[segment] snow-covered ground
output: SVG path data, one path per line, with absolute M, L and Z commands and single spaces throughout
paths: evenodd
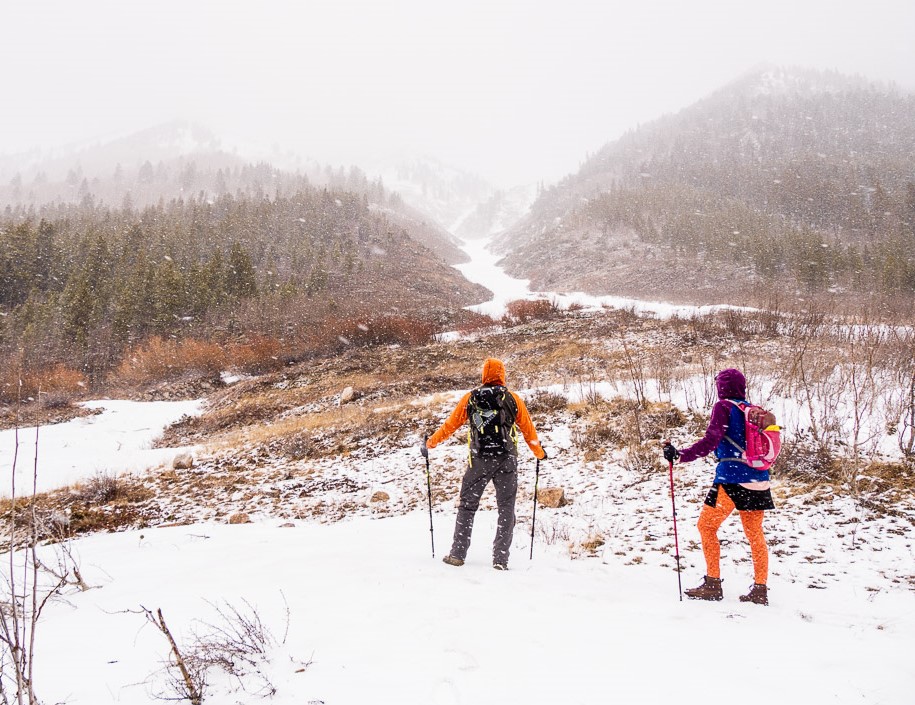
M 39 492 L 68 485 L 98 474 L 118 474 L 122 472 L 139 472 L 170 461 L 184 449 L 168 448 L 154 449 L 150 446 L 164 428 L 184 416 L 200 413 L 202 401 L 166 401 L 144 402 L 121 400 L 86 401 L 85 407 L 104 410 L 99 414 L 77 418 L 65 423 L 40 427 L 38 431 L 38 475 L 37 488 Z M 19 446 L 16 461 L 16 495 L 32 494 L 37 429 L 31 427 L 18 429 Z M 11 474 L 16 445 L 16 430 L 0 430 L 0 496 L 9 496 Z
M 196 525 L 93 536 L 75 543 L 85 580 L 96 587 L 51 605 L 41 630 L 36 679 L 45 702 L 90 703 L 148 703 L 162 686 L 162 674 L 149 678 L 167 657 L 166 639 L 131 610 L 160 608 L 180 643 L 218 620 L 212 605 L 254 605 L 279 641 L 286 631 L 286 602 L 289 610 L 288 637 L 269 652 L 261 671 L 277 690 L 265 703 L 388 704 L 703 703 L 729 696 L 742 703 L 859 703 L 891 705 L 910 703 L 915 681 L 911 660 L 915 622 L 915 594 L 905 590 L 873 590 L 851 578 L 821 591 L 781 577 L 771 580 L 773 604 L 766 608 L 737 601 L 748 581 L 745 569 L 724 561 L 726 599 L 720 603 L 678 602 L 676 573 L 652 563 L 634 564 L 630 554 L 573 560 L 563 545 L 536 544 L 533 562 L 528 559 L 529 538 L 519 524 L 509 573 L 493 571 L 489 554 L 496 516 L 489 511 L 479 513 L 468 563 L 460 569 L 442 564 L 453 525 L 453 510 L 435 513 L 436 559 L 430 556 L 427 512 L 386 519 L 360 518 L 331 525 L 302 524 L 282 529 L 277 521 L 242 526 Z M 222 705 L 263 701 L 214 671 L 206 703 Z M 542 510 L 537 521 L 550 519 L 550 510 Z M 248 679 L 249 690 L 263 681 Z

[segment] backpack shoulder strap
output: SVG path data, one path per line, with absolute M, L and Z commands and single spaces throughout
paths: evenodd
M 729 402 L 735 408 L 739 410 L 742 414 L 746 414 L 746 408 L 752 405 L 745 401 L 740 401 L 727 398 L 722 401 Z M 740 451 L 742 455 L 746 453 L 746 448 L 738 443 L 725 432 L 723 439 L 735 448 Z M 740 458 L 729 459 L 730 460 L 742 461 Z
M 518 412 L 518 407 L 513 393 L 506 387 L 504 387 L 505 401 L 505 406 L 509 409 L 511 413 L 512 419 L 516 419 Z

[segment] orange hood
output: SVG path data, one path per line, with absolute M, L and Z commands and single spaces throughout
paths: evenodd
M 493 358 L 487 358 L 484 363 L 482 373 L 482 384 L 495 384 L 505 386 L 505 369 L 504 364 L 500 360 Z

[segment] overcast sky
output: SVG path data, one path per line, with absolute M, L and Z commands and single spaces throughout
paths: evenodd
M 288 146 L 322 161 L 343 164 L 368 162 L 370 155 L 403 148 L 436 156 L 505 186 L 542 180 L 552 181 L 576 169 L 585 156 L 639 123 L 687 106 L 760 62 L 837 69 L 915 89 L 915 3 L 911 0 L 830 1 L 641 0 L 586 2 L 571 0 L 323 0 L 259 0 L 204 2 L 173 0 L 140 3 L 117 0 L 1 0 L 0 87 L 2 94 L 0 154 L 122 134 L 179 118 L 202 122 L 233 143 L 241 141 Z

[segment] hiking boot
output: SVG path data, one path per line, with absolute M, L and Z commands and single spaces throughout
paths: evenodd
M 508 567 L 506 563 L 494 562 L 492 567 L 496 570 L 503 571 L 507 571 Z
M 739 600 L 742 602 L 750 602 L 761 605 L 768 606 L 767 586 L 764 584 L 755 584 L 754 582 L 748 594 L 739 596 Z
M 449 554 L 443 558 L 443 562 L 449 565 L 458 567 L 463 566 L 465 560 L 458 558 L 454 557 Z
M 721 585 L 723 579 L 705 576 L 702 584 L 696 588 L 690 589 L 684 591 L 688 598 L 712 601 L 719 601 L 723 599 L 723 593 Z

